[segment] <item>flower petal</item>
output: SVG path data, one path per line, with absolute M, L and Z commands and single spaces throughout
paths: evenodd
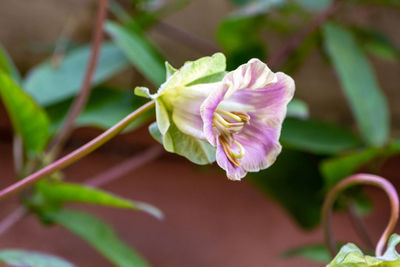
M 267 168 L 273 164 L 281 151 L 281 146 L 279 143 L 280 128 L 271 128 L 267 125 L 257 122 L 258 123 L 253 123 L 247 126 L 243 130 L 239 135 L 235 135 L 234 137 L 243 147 L 245 151 L 245 155 L 240 161 L 241 167 L 247 171 L 252 172 L 256 172 L 263 169 Z
M 233 95 L 236 91 L 244 89 L 255 90 L 259 89 L 276 82 L 277 78 L 275 74 L 269 69 L 267 65 L 258 59 L 251 59 L 249 62 L 240 66 L 235 70 L 227 74 L 223 81 L 229 85 L 229 89 L 224 98 L 228 98 Z
M 184 87 L 179 95 L 175 97 L 174 107 L 172 115 L 173 120 L 178 128 L 183 132 L 187 134 L 195 137 L 204 140 L 205 138 L 203 131 L 203 122 L 200 113 L 200 108 L 202 104 L 209 94 L 213 91 L 216 86 L 216 83 L 210 83 L 206 84 L 199 84 L 188 87 Z
M 214 146 L 217 146 L 216 134 L 213 129 L 213 124 L 212 120 L 213 120 L 214 113 L 216 109 L 223 99 L 228 89 L 227 86 L 224 86 L 223 82 L 215 83 L 215 87 L 208 96 L 203 103 L 200 108 L 201 117 L 203 122 L 203 130 L 205 138 Z

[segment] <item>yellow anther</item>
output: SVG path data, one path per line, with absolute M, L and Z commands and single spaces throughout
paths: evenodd
M 218 113 L 233 119 L 239 122 L 242 122 L 242 120 L 240 116 L 236 115 L 232 112 L 229 112 L 222 110 L 217 109 L 216 112 L 217 113 Z

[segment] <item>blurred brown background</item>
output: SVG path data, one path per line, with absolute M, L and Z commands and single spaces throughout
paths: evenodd
M 153 162 L 130 173 L 117 182 L 109 185 L 105 188 L 122 196 L 149 202 L 163 210 L 167 218 L 161 222 L 141 213 L 105 208 L 81 207 L 94 211 L 107 221 L 113 224 L 119 235 L 148 259 L 153 265 L 162 267 L 171 266 L 269 266 L 273 267 L 288 266 L 323 266 L 303 260 L 284 260 L 279 258 L 279 253 L 302 244 L 322 241 L 321 231 L 303 232 L 282 209 L 247 182 L 231 182 L 226 179 L 223 172 L 215 168 L 199 168 L 179 157 L 165 154 Z M 75 27 L 72 36 L 75 41 L 89 41 L 97 1 L 85 0 L 66 0 L 62 1 L 46 0 L 1 0 L 0 11 L 0 41 L 10 53 L 22 73 L 48 56 L 42 44 L 50 44 L 59 38 L 65 23 L 73 17 Z M 45 228 L 33 216 L 29 216 L 0 238 L 0 248 L 22 248 L 53 253 L 66 258 L 80 266 L 111 266 L 108 262 L 78 238 L 58 227 Z M 352 125 L 352 119 L 344 98 L 340 92 L 338 83 L 332 70 L 316 50 L 294 77 L 297 87 L 297 97 L 309 103 L 312 116 Z M 154 144 L 145 129 L 119 137 L 87 158 L 67 169 L 66 174 L 70 181 L 81 181 L 116 164 Z M 188 7 L 170 16 L 166 21 L 209 41 L 215 43 L 215 31 L 222 18 L 233 9 L 226 0 L 195 0 Z M 400 106 L 396 104 L 400 94 L 398 79 L 400 72 L 399 64 L 373 59 L 380 83 L 387 96 L 392 113 L 392 122 L 396 132 L 400 126 Z M 400 45 L 400 34 L 399 10 L 377 9 L 357 14 L 347 14 L 362 22 L 369 24 L 384 31 L 390 38 Z M 11 126 L 1 105 L 0 110 L 0 186 L 4 187 L 13 181 L 11 149 Z M 179 66 L 183 61 L 203 56 L 200 52 L 184 46 L 153 31 L 152 36 L 173 64 Z M 388 212 L 385 196 L 371 189 L 372 194 L 377 201 L 375 212 L 367 221 L 368 229 L 376 240 L 386 223 Z M 334 219 L 339 240 L 359 241 L 344 214 Z M 92 129 L 83 129 L 76 132 L 68 147 L 70 151 L 100 133 Z M 399 159 L 393 159 L 386 164 L 383 173 L 395 183 L 400 184 Z M 17 205 L 17 198 L 1 203 L 0 218 L 5 216 Z M 266 31 L 265 38 L 273 51 L 286 41 L 276 36 L 269 36 Z M 143 84 L 138 74 L 135 85 Z M 122 84 L 132 80 L 120 77 Z

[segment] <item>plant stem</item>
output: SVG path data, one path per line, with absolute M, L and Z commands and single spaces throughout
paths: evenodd
M 344 190 L 355 185 L 372 185 L 381 188 L 388 195 L 391 206 L 391 214 L 389 222 L 378 242 L 375 251 L 376 256 L 381 256 L 384 247 L 389 237 L 395 228 L 399 214 L 399 199 L 396 190 L 389 181 L 379 176 L 368 174 L 356 174 L 341 181 L 332 188 L 326 197 L 322 211 L 322 225 L 324 229 L 325 240 L 332 256 L 334 256 L 337 252 L 335 243 L 332 236 L 331 225 L 330 220 L 332 211 L 331 209 L 337 196 Z
M 94 31 L 91 53 L 89 61 L 84 78 L 82 86 L 80 90 L 79 94 L 74 101 L 59 132 L 50 143 L 48 150 L 50 155 L 56 155 L 59 151 L 70 134 L 71 133 L 74 122 L 79 115 L 82 110 L 85 106 L 90 94 L 91 88 L 92 80 L 97 64 L 99 56 L 101 46 L 103 39 L 104 34 L 103 29 L 104 22 L 107 16 L 108 0 L 100 0 L 99 5 L 96 25 Z
M 93 187 L 100 187 L 112 182 L 145 164 L 155 159 L 161 155 L 165 151 L 158 145 L 154 145 L 156 146 L 151 147 L 144 152 L 134 156 L 125 160 L 121 163 L 99 174 L 87 180 L 84 184 Z
M 279 67 L 283 63 L 287 60 L 292 53 L 306 38 L 323 24 L 327 20 L 339 10 L 342 4 L 338 1 L 334 2 L 329 8 L 323 11 L 316 16 L 314 18 L 306 27 L 300 30 L 298 34 L 294 35 L 286 44 L 286 45 L 271 57 L 268 61 L 268 65 L 269 65 L 275 68 Z
M 23 207 L 19 207 L 11 213 L 4 219 L 0 222 L 0 235 L 2 235 L 3 234 L 24 217 L 27 213 L 27 210 Z
M 145 112 L 149 110 L 154 107 L 154 101 L 150 101 L 127 116 L 118 123 L 108 130 L 91 141 L 79 148 L 51 164 L 40 170 L 15 183 L 8 187 L 0 191 L 0 201 L 5 199 L 8 197 L 25 189 L 42 179 L 53 173 L 66 167 L 78 160 L 89 154 L 107 142 L 119 133 L 124 129 L 137 118 Z

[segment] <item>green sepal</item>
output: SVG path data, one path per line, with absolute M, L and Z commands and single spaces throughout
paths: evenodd
M 178 154 L 185 157 L 192 162 L 196 164 L 203 165 L 209 164 L 215 161 L 216 153 L 216 149 L 211 145 L 207 142 L 191 136 L 181 132 L 172 121 L 168 130 L 163 137 L 162 141 L 165 149 L 169 152 Z
M 151 94 L 149 89 L 146 87 L 136 87 L 134 90 L 134 94 L 138 96 L 152 99 L 153 98 Z

